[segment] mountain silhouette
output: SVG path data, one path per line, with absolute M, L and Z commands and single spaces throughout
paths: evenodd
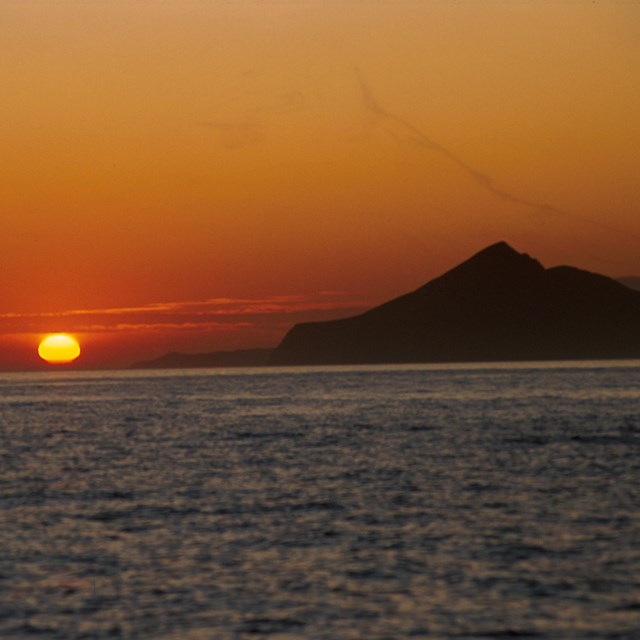
M 445 362 L 631 358 L 640 357 L 640 293 L 608 277 L 568 266 L 545 269 L 537 260 L 516 251 L 505 242 L 499 242 L 484 249 L 456 267 L 418 289 L 357 316 L 339 320 L 299 324 L 291 328 L 268 362 L 274 365 Z

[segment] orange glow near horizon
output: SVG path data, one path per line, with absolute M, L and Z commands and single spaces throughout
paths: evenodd
M 0 369 L 40 367 L 28 344 L 55 319 L 92 347 L 81 360 L 95 367 L 124 364 L 171 350 L 205 351 L 276 345 L 293 322 L 341 316 L 412 290 L 495 241 L 504 240 L 548 266 L 568 264 L 613 276 L 640 275 L 640 196 L 637 173 L 640 138 L 640 4 L 625 2 L 337 2 L 127 2 L 26 2 L 0 2 L 1 103 L 0 242 Z M 228 308 L 208 300 L 234 300 Z M 323 292 L 347 292 L 329 299 Z

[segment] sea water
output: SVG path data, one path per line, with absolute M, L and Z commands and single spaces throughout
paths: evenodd
M 640 639 L 640 363 L 579 363 L 173 371 L 6 374 L 0 376 L 0 638 L 318 639 L 491 638 Z

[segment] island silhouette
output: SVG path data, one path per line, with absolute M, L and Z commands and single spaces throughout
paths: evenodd
M 499 242 L 482 250 L 461 264 L 417 289 L 359 315 L 339 320 L 297 324 L 287 334 L 268 359 L 269 365 L 299 365 L 455 362 L 586 359 L 623 359 L 640 357 L 640 293 L 609 277 L 568 266 L 546 268 L 527 254 L 518 252 L 505 242 Z

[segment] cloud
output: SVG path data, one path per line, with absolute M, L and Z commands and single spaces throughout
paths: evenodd
M 286 295 L 257 298 L 211 298 L 202 300 L 158 302 L 141 305 L 95 309 L 73 309 L 55 312 L 19 313 L 15 312 L 0 314 L 0 334 L 51 332 L 59 330 L 81 332 L 148 331 L 227 331 L 250 327 L 257 328 L 262 325 L 287 327 L 297 321 L 352 315 L 370 306 L 371 302 L 355 298 L 347 292 L 326 291 L 310 295 Z
M 374 122 L 384 127 L 392 136 L 423 148 L 435 151 L 445 157 L 456 165 L 481 187 L 498 197 L 502 199 L 516 204 L 552 212 L 558 210 L 547 204 L 527 200 L 502 189 L 497 186 L 491 177 L 471 166 L 451 151 L 427 135 L 417 127 L 402 117 L 387 110 L 378 103 L 365 81 L 359 69 L 355 67 L 355 72 L 359 83 L 364 107 L 374 116 Z
M 492 177 L 470 165 L 452 151 L 438 142 L 419 128 L 401 116 L 392 112 L 380 105 L 367 84 L 360 70 L 354 67 L 361 94 L 362 104 L 365 110 L 370 115 L 371 126 L 381 126 L 391 135 L 397 139 L 437 153 L 444 157 L 455 165 L 480 187 L 503 201 L 533 210 L 538 213 L 550 216 L 556 216 L 574 220 L 581 223 L 607 230 L 618 235 L 634 236 L 634 234 L 586 216 L 562 210 L 550 204 L 524 198 L 499 186 Z

